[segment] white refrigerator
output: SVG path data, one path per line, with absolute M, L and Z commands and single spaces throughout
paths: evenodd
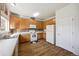
M 54 44 L 54 36 L 55 38 L 54 33 L 55 33 L 54 30 L 54 25 L 47 25 L 46 28 L 46 41 L 52 44 Z

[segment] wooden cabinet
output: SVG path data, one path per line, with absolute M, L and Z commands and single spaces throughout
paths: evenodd
M 17 17 L 18 16 L 11 15 L 10 20 L 10 27 L 12 27 L 16 29 L 23 30 L 25 30 L 29 28 L 30 26 L 30 24 L 36 25 L 36 28 L 39 29 L 45 29 L 46 27 L 46 25 L 51 25 L 56 23 L 55 20 L 56 19 L 51 19 L 44 21 L 38 21 L 35 19 L 25 19 Z
M 26 21 L 25 20 L 21 20 L 20 23 L 20 30 L 26 29 Z
M 11 17 L 10 15 L 10 20 L 9 21 L 10 25 L 10 29 L 16 29 L 20 28 L 20 23 L 21 19 L 18 17 L 16 17 L 12 15 Z
M 36 25 L 37 29 L 43 29 L 43 22 L 38 21 Z
M 30 25 L 29 20 L 30 19 L 23 19 L 13 15 L 11 15 L 9 22 L 10 20 L 10 29 L 11 27 L 18 30 L 24 30 L 29 28 L 29 23 Z
M 35 25 L 37 24 L 37 20 L 35 19 L 29 19 L 29 23 Z
M 29 41 L 30 41 L 30 34 L 20 34 L 19 37 L 19 43 L 23 43 Z
M 51 25 L 54 24 L 55 26 L 56 22 L 55 18 L 50 18 L 52 19 L 49 19 L 43 22 L 43 28 L 45 29 L 47 25 Z
M 18 16 L 11 15 L 10 20 L 10 28 L 13 27 L 15 29 L 21 30 L 25 30 L 29 28 L 30 27 L 30 23 L 31 24 L 37 25 L 37 21 L 35 20 L 29 19 L 25 19 L 17 17 Z
M 47 35 L 43 32 L 39 32 L 38 34 L 37 32 L 37 39 L 40 40 L 40 39 L 45 40 L 47 38 L 45 36 Z

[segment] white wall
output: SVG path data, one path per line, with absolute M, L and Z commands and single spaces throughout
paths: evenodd
M 78 37 L 79 33 L 79 4 L 71 4 L 69 5 L 68 5 L 65 7 L 61 9 L 56 12 L 56 21 L 57 19 L 56 24 L 56 45 L 68 50 L 76 54 L 77 55 L 79 55 L 79 35 Z

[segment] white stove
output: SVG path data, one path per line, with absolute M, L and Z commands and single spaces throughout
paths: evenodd
M 37 41 L 37 34 L 35 30 L 31 30 L 29 31 L 30 33 L 30 41 L 33 42 Z

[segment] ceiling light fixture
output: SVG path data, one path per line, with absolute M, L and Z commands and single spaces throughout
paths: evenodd
M 33 17 L 35 17 L 39 16 L 39 12 L 37 12 L 33 14 Z
M 15 3 L 11 3 L 11 6 L 15 7 L 17 5 Z

